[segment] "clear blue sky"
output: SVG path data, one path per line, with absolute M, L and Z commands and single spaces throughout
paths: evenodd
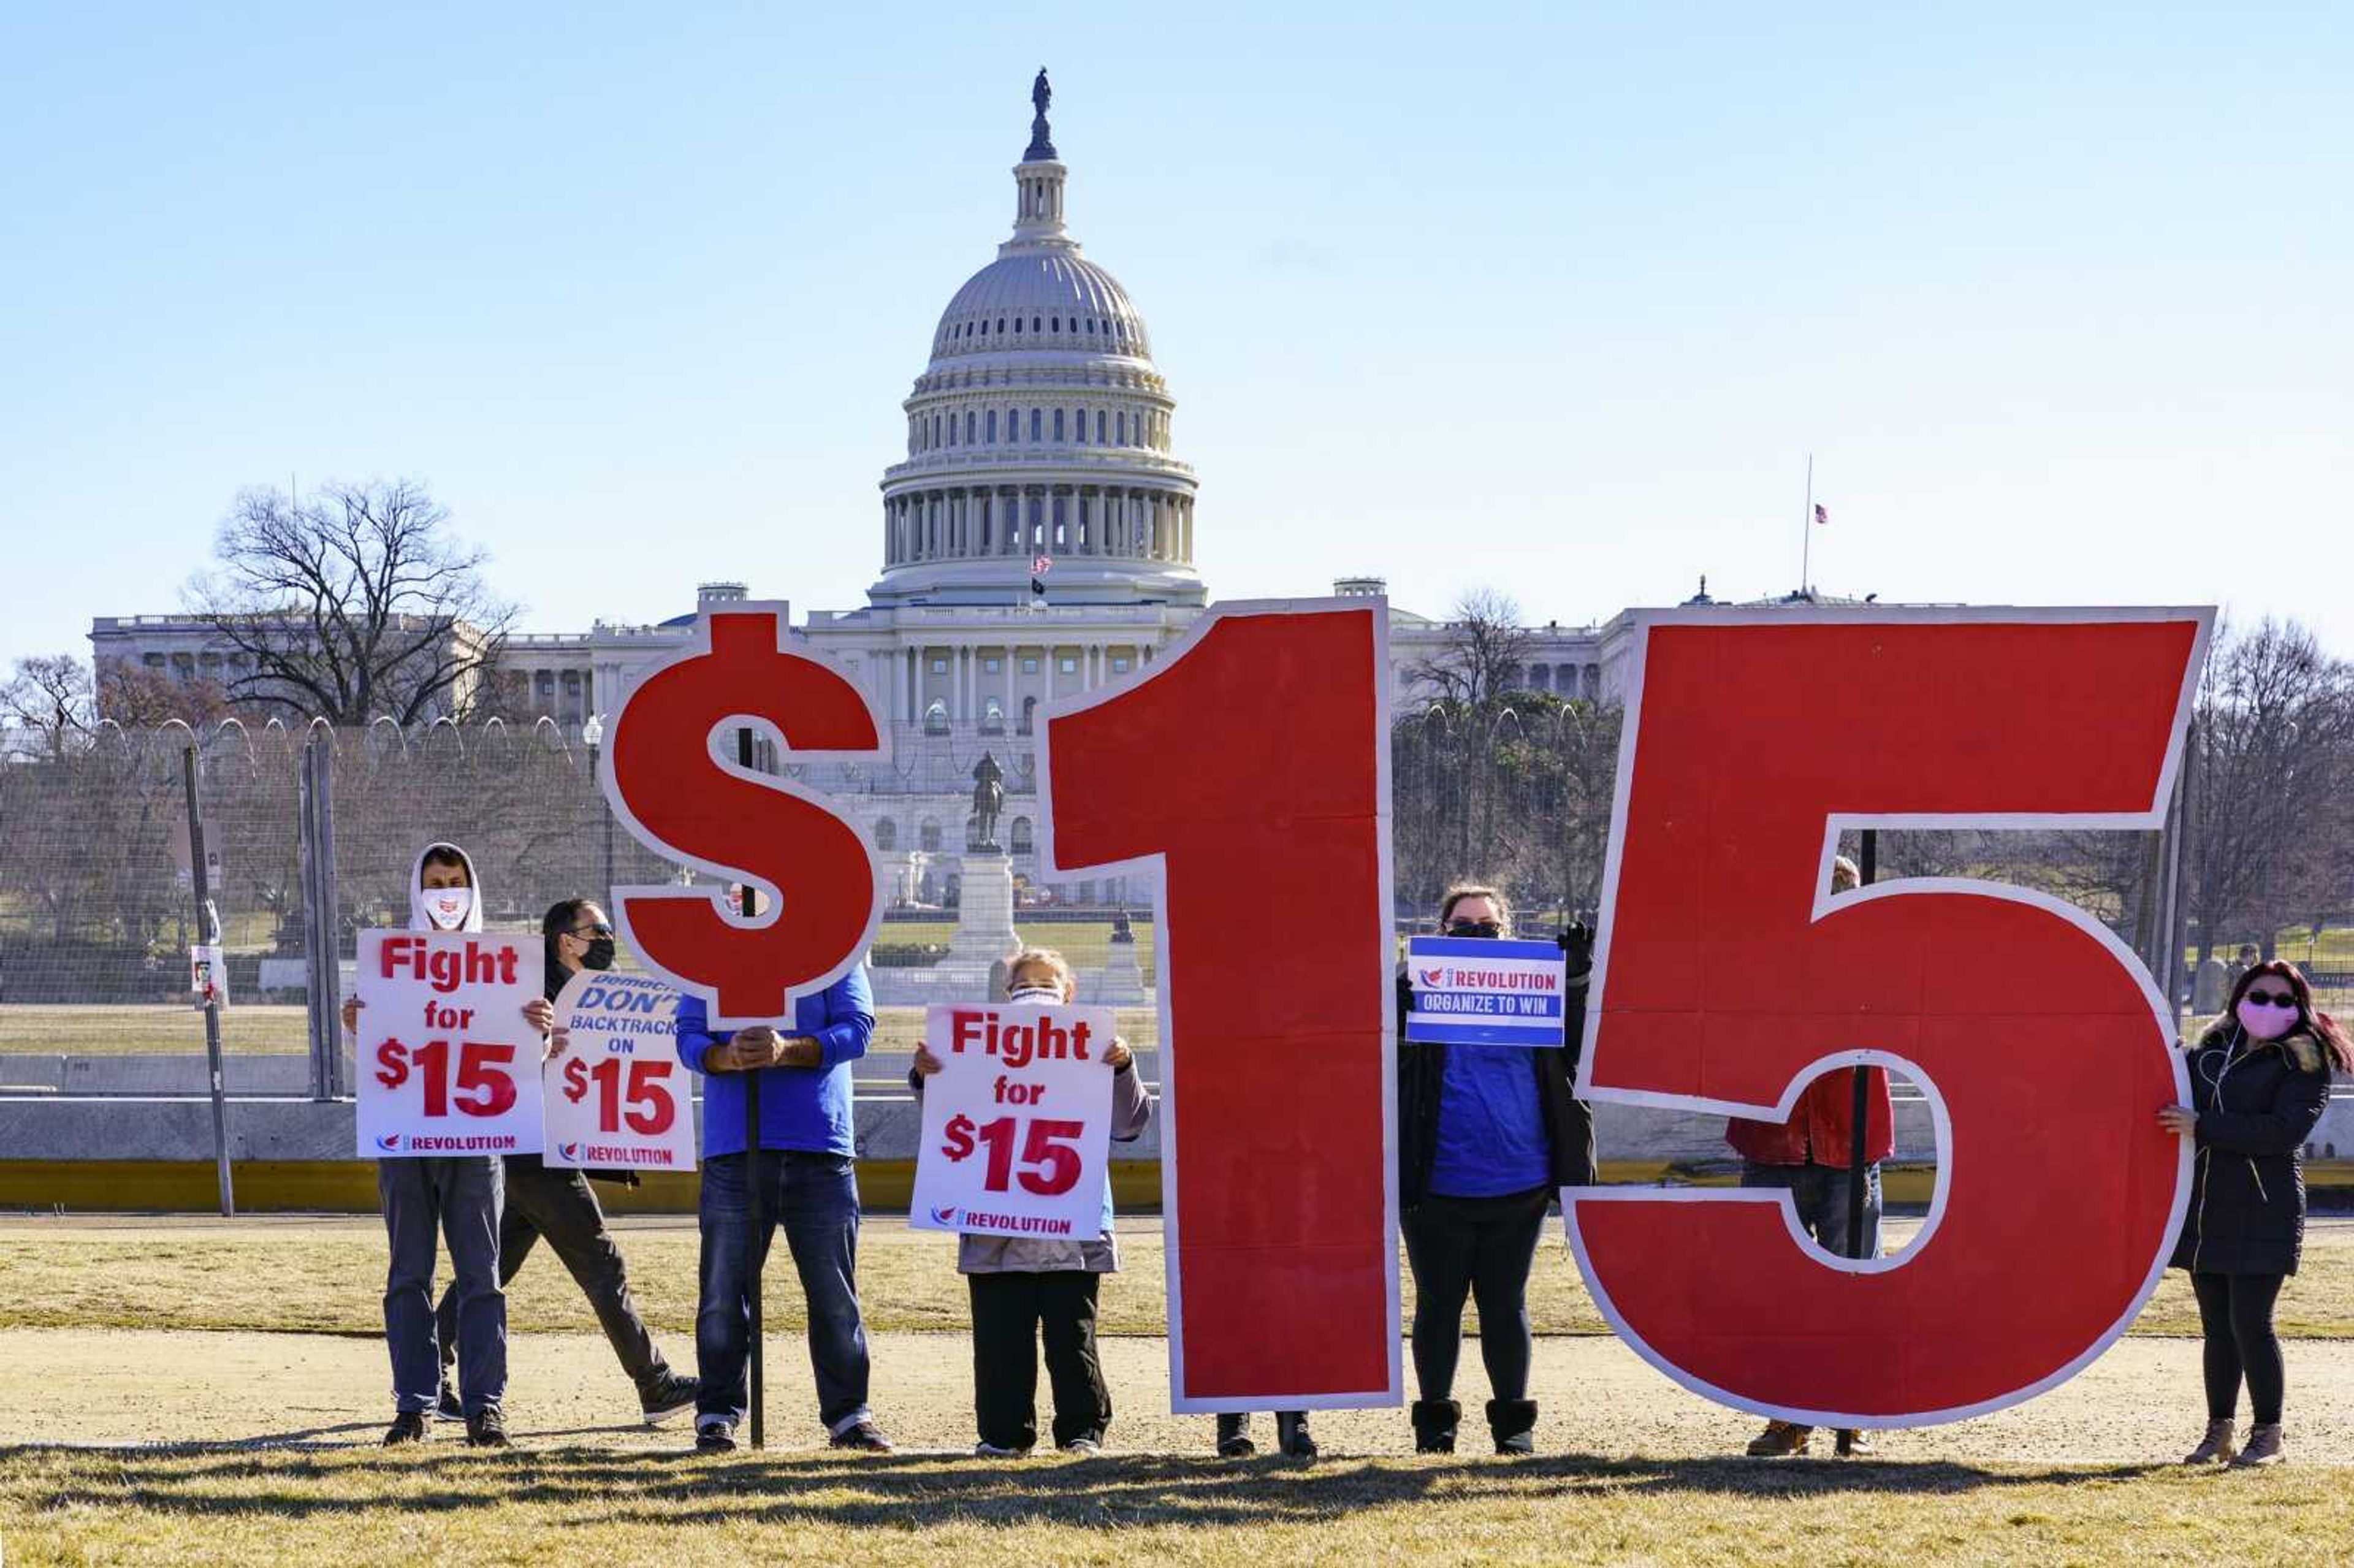
M 899 410 L 942 304 L 1005 233 L 1034 68 L 1051 66 L 1074 231 L 1130 289 L 1179 399 L 1175 442 L 1202 475 L 1199 559 L 1219 598 L 1320 593 L 1336 574 L 1385 573 L 1399 603 L 1437 612 L 1466 587 L 1505 586 L 1534 620 L 1582 620 L 1712 588 L 1744 598 L 1794 586 L 1808 450 L 1833 524 L 1815 535 L 1820 585 L 1896 599 L 2072 603 L 2204 601 L 2306 619 L 2354 655 L 2354 13 L 2346 6 L 193 6 L 16 4 L 0 19 L 0 522 L 11 572 L 0 659 L 85 644 L 90 615 L 172 609 L 240 486 L 402 474 L 427 481 L 539 630 L 680 612 L 698 577 L 737 577 L 802 609 L 856 606 L 879 561 L 875 480 L 903 440 Z

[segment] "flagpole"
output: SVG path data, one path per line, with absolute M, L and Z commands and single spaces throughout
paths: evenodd
M 1810 582 L 1810 551 L 1814 514 L 1811 480 L 1812 472 L 1812 455 L 1808 453 L 1807 466 L 1806 504 L 1802 515 L 1802 560 L 1801 598 L 1808 597 Z

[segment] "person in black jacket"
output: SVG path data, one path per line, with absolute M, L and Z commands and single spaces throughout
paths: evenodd
M 1398 978 L 1398 1121 L 1402 1228 L 1417 1293 L 1412 1342 L 1419 1397 L 1411 1410 L 1417 1452 L 1453 1452 L 1461 1408 L 1452 1395 L 1467 1294 L 1477 1300 L 1482 1352 L 1494 1396 L 1486 1407 L 1492 1437 L 1500 1455 L 1532 1453 L 1536 1404 L 1525 1395 L 1533 1349 L 1524 1291 L 1548 1210 L 1560 1186 L 1592 1183 L 1596 1163 L 1590 1113 L 1573 1095 L 1593 939 L 1582 925 L 1572 925 L 1561 938 L 1568 966 L 1564 1048 L 1405 1043 L 1402 1025 L 1413 1004 L 1411 979 L 1402 970 Z M 1510 936 L 1511 910 L 1500 889 L 1468 884 L 1450 888 L 1438 910 L 1441 933 L 1460 938 Z
M 696 1379 L 674 1372 L 651 1338 L 631 1295 L 624 1261 L 606 1225 L 600 1204 L 583 1171 L 546 1167 L 540 1154 L 504 1155 L 506 1203 L 499 1225 L 499 1277 L 502 1289 L 514 1277 L 537 1241 L 545 1238 L 587 1296 L 623 1369 L 636 1386 L 642 1417 L 650 1427 L 695 1407 L 700 1389 Z M 610 968 L 616 952 L 613 930 L 602 909 L 589 899 L 561 900 L 547 910 L 543 920 L 545 991 L 551 1003 L 576 972 Z M 449 1351 L 445 1349 L 439 1412 L 447 1420 L 462 1408 Z M 442 1345 L 451 1345 L 457 1308 L 454 1285 L 440 1304 Z M 597 1178 L 635 1186 L 636 1174 L 599 1172 Z M 563 1050 L 560 1022 L 554 1050 Z
M 2298 1267 L 2306 1209 L 2301 1151 L 2327 1105 L 2332 1070 L 2354 1072 L 2354 1051 L 2338 1022 L 2315 1009 L 2307 982 L 2295 965 L 2276 960 L 2251 967 L 2235 982 L 2226 1012 L 2188 1051 L 2193 1105 L 2160 1110 L 2161 1125 L 2195 1141 L 2194 1180 L 2190 1205 L 2170 1266 L 2189 1270 L 2200 1310 L 2204 1340 L 2203 1371 L 2210 1421 L 2203 1439 L 2184 1463 L 2266 1465 L 2283 1458 L 2284 1362 L 2272 1316 L 2285 1277 Z M 2245 1380 L 2253 1420 L 2246 1444 L 2234 1454 L 2234 1426 L 2240 1385 Z

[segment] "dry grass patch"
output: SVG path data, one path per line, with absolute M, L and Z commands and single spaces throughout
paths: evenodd
M 386 1245 L 374 1221 L 286 1218 L 225 1224 L 45 1220 L 0 1223 L 0 1326 L 227 1330 L 376 1335 Z M 860 1234 L 860 1281 L 870 1326 L 878 1330 L 964 1330 L 969 1304 L 949 1238 L 908 1230 L 897 1216 L 872 1215 Z M 693 1330 L 698 1239 L 691 1220 L 652 1218 L 621 1221 L 620 1238 L 641 1308 L 652 1326 L 675 1336 Z M 2281 1331 L 2291 1338 L 2354 1338 L 2354 1223 L 2316 1223 L 2302 1270 L 2282 1296 Z M 1124 1270 L 1103 1292 L 1101 1331 L 1114 1336 L 1165 1333 L 1163 1255 L 1158 1221 L 1130 1218 L 1120 1223 Z M 1595 1334 L 1606 1330 L 1557 1230 L 1540 1251 L 1531 1283 L 1531 1316 L 1540 1334 Z M 516 1332 L 578 1330 L 590 1326 L 587 1308 L 567 1271 L 545 1251 L 531 1257 L 509 1289 L 509 1319 Z M 2199 1318 L 2185 1276 L 2171 1270 L 2133 1330 L 2140 1334 L 2196 1335 Z M 772 1328 L 801 1328 L 802 1304 L 779 1246 L 767 1300 Z M 1412 1278 L 1401 1261 L 1406 1313 L 1413 1311 Z
M 395 1457 L 362 1450 L 252 1453 L 217 1449 L 126 1452 L 30 1448 L 0 1455 L 0 1536 L 12 1563 L 336 1563 L 860 1561 L 882 1553 L 970 1563 L 1295 1563 L 1788 1564 L 1794 1568 L 1910 1560 L 1966 1563 L 2302 1563 L 2341 1561 L 2354 1534 L 2354 1492 L 2340 1471 L 2188 1475 L 2176 1468 L 1983 1467 L 1948 1463 L 1784 1467 L 1734 1460 L 1343 1461 L 1313 1467 L 1140 1457 L 1001 1467 L 938 1457 L 668 1457 L 563 1448 L 486 1458 L 444 1449 Z

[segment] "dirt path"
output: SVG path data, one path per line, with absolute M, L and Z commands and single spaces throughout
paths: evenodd
M 188 1441 L 355 1444 L 373 1441 L 388 1413 L 385 1353 L 376 1341 L 312 1335 L 16 1329 L 0 1336 L 0 1407 L 11 1411 L 11 1441 L 36 1444 L 143 1445 Z M 1882 1437 L 1882 1453 L 1891 1459 L 2058 1464 L 2146 1462 L 2177 1456 L 2194 1441 L 2202 1418 L 2195 1340 L 2127 1339 L 2073 1382 L 2021 1407 L 1968 1422 Z M 1677 1390 L 1613 1340 L 1541 1340 L 1536 1359 L 1543 1450 L 1662 1457 L 1735 1453 L 1757 1423 Z M 599 1337 L 537 1334 L 514 1340 L 508 1417 L 523 1442 L 638 1448 L 683 1446 L 684 1427 L 651 1434 L 636 1424 L 629 1389 Z M 875 1339 L 875 1405 L 888 1430 L 908 1447 L 955 1450 L 970 1443 L 969 1342 L 955 1335 L 885 1334 Z M 1134 1339 L 1106 1341 L 1105 1361 L 1119 1413 L 1111 1436 L 1115 1450 L 1189 1453 L 1209 1447 L 1210 1418 L 1167 1414 L 1165 1341 Z M 2289 1349 L 2291 1449 L 2302 1460 L 2354 1465 L 2354 1341 L 2294 1343 Z M 771 1446 L 812 1446 L 818 1440 L 808 1361 L 798 1337 L 774 1336 L 769 1357 Z M 1403 1411 L 1321 1413 L 1314 1425 L 1327 1454 L 1400 1453 L 1410 1447 Z M 1474 1347 L 1467 1347 L 1466 1393 L 1485 1397 Z

